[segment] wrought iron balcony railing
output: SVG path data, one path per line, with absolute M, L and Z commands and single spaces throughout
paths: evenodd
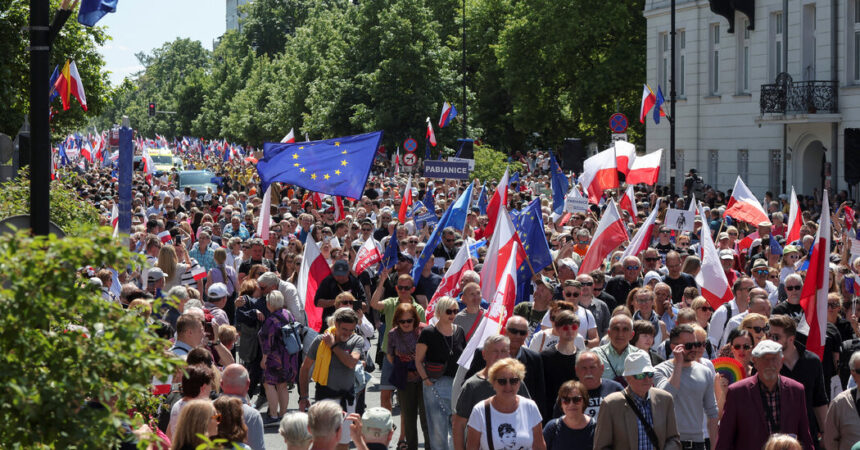
M 838 86 L 837 81 L 811 81 L 793 82 L 790 76 L 786 73 L 781 73 L 777 76 L 776 83 L 770 84 L 765 84 L 761 86 L 760 104 L 761 114 L 773 113 L 780 114 L 807 114 L 838 113 Z

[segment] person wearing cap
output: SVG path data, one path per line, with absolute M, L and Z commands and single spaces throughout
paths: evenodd
M 603 400 L 600 407 L 594 439 L 594 450 L 629 450 L 640 449 L 667 450 L 682 449 L 676 422 L 674 401 L 671 394 L 661 389 L 653 387 L 655 369 L 651 365 L 649 355 L 640 351 L 628 355 L 624 362 L 623 375 L 628 385 L 623 391 L 610 394 Z
M 641 272 L 641 267 L 639 258 L 635 256 L 627 256 L 622 262 L 623 273 L 610 278 L 605 285 L 605 292 L 610 295 L 620 304 L 624 304 L 630 291 L 634 288 L 643 286 L 643 281 L 640 276 Z
M 228 299 L 229 294 L 226 284 L 218 282 L 210 285 L 207 291 L 207 300 L 204 304 L 205 307 L 213 317 L 212 322 L 218 325 L 229 325 L 230 323 L 227 315 L 223 308 L 225 307 Z
M 778 303 L 778 289 L 773 283 L 767 280 L 769 272 L 769 267 L 767 261 L 763 259 L 755 259 L 752 265 L 751 274 L 756 286 L 765 290 L 772 307 Z
M 853 388 L 844 391 L 835 397 L 828 408 L 824 428 L 823 447 L 827 449 L 840 450 L 851 450 L 856 442 L 860 442 L 860 416 L 856 407 L 857 389 Z M 860 379 L 860 351 L 851 354 L 848 365 L 851 375 L 856 384 Z
M 371 407 L 366 410 L 361 418 L 361 434 L 368 450 L 380 450 L 387 449 L 394 433 L 395 427 L 390 410 L 380 407 Z
M 332 273 L 321 281 L 314 298 L 314 305 L 323 309 L 321 333 L 325 330 L 328 317 L 332 315 L 335 309 L 335 298 L 342 292 L 350 292 L 359 304 L 366 302 L 365 292 L 357 277 L 351 274 L 348 261 L 342 260 L 337 260 L 332 265 Z
M 803 385 L 787 377 L 780 375 L 780 371 L 783 366 L 783 354 L 782 345 L 772 340 L 767 339 L 761 341 L 752 351 L 753 364 L 756 370 L 756 374 L 731 384 L 728 388 L 717 437 L 716 450 L 760 450 L 771 435 L 779 433 L 795 435 L 802 444 L 804 449 L 813 449 L 813 443 L 810 433 Z
M 735 254 L 733 250 L 729 249 L 723 249 L 719 251 L 719 255 L 720 261 L 728 282 L 731 286 L 738 278 L 739 272 L 734 269 L 735 263 Z
M 661 276 L 658 272 L 651 270 L 653 271 L 648 271 L 645 275 L 643 279 L 643 285 L 653 289 L 656 284 L 661 281 Z
M 152 294 L 159 299 L 162 295 L 161 290 L 163 289 L 165 282 L 165 273 L 158 267 L 154 267 L 145 271 L 146 281 L 146 291 Z
M 521 302 L 514 307 L 513 314 L 525 318 L 528 324 L 529 337 L 533 336 L 536 332 L 541 330 L 541 321 L 548 313 L 553 303 L 553 296 L 557 286 L 553 279 L 543 275 L 541 275 L 535 283 L 535 290 L 533 296 L 533 301 L 527 302 Z
M 786 245 L 783 249 L 782 257 L 779 264 L 780 274 L 779 279 L 781 285 L 785 283 L 785 279 L 791 274 L 796 273 L 796 266 L 801 257 L 800 247 L 793 245 Z
M 725 329 L 728 325 L 731 318 L 749 309 L 749 298 L 750 292 L 754 287 L 754 281 L 745 275 L 741 275 L 732 285 L 733 299 L 717 308 L 712 315 L 708 329 L 708 336 L 711 343 L 714 348 L 721 348 L 725 342 L 723 338 Z

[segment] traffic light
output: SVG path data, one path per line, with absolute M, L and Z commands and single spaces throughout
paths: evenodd
M 156 105 L 154 102 L 150 102 L 148 108 L 149 116 L 154 117 L 156 114 Z

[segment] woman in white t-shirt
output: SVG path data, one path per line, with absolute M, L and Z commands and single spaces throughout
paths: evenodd
M 524 450 L 528 449 L 541 450 L 546 449 L 541 426 L 542 417 L 535 402 L 516 394 L 525 375 L 525 366 L 514 358 L 506 358 L 498 361 L 490 367 L 488 375 L 496 394 L 474 406 L 467 423 L 467 435 L 466 446 L 467 450 L 489 450 L 488 439 L 492 439 L 494 449 L 503 450 Z
M 559 340 L 559 336 L 555 328 L 555 318 L 558 313 L 563 310 L 569 310 L 575 312 L 568 302 L 557 302 L 545 316 L 550 318 L 552 324 L 551 328 L 543 329 L 534 334 L 529 343 L 529 349 L 539 353 L 546 349 L 554 346 Z M 579 350 L 585 350 L 586 347 L 585 342 L 581 334 L 577 333 L 574 343 L 575 347 Z M 582 311 L 588 311 L 583 308 L 578 309 Z M 581 323 L 582 319 L 578 314 Z

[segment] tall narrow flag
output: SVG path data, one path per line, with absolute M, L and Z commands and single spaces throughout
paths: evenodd
M 621 198 L 618 206 L 623 210 L 627 211 L 629 214 L 634 225 L 637 221 L 636 217 L 638 213 L 636 205 L 635 196 L 633 186 L 629 184 L 624 194 Z
M 709 226 L 707 220 L 703 220 L 702 223 L 700 242 L 702 249 L 702 262 L 700 272 L 695 276 L 695 280 L 699 286 L 702 295 L 707 300 L 711 307 L 715 309 L 732 299 L 733 295 L 726 276 L 719 258 L 719 254 L 714 244 Z M 705 216 L 700 208 L 700 215 Z
M 617 173 L 617 165 L 614 148 L 597 153 L 597 154 L 585 160 L 583 166 L 583 172 L 579 180 L 581 185 L 588 191 L 588 198 L 590 202 L 597 204 L 604 193 L 604 190 L 609 189 L 617 188 L 619 185 Z
M 644 124 L 647 115 L 652 109 L 656 103 L 656 98 L 654 94 L 646 84 L 643 87 L 643 91 L 640 109 L 640 113 L 639 117 L 640 123 Z
M 477 200 L 476 205 L 479 209 L 480 215 L 487 215 L 487 208 L 488 204 L 487 199 L 487 191 L 486 184 L 483 184 Z
M 398 219 L 401 224 L 405 223 L 409 209 L 413 202 L 412 188 L 411 184 L 412 180 L 411 176 L 410 176 L 401 199 L 400 207 L 398 213 Z
M 440 129 L 448 125 L 452 119 L 456 117 L 458 113 L 454 105 L 447 102 L 444 102 L 439 122 Z
M 754 226 L 758 226 L 761 222 L 771 223 L 765 211 L 757 198 L 752 193 L 742 180 L 738 175 L 732 194 L 731 198 L 728 203 L 724 215 L 745 222 Z
M 633 237 L 622 255 L 621 260 L 629 256 L 634 256 L 638 257 L 640 253 L 649 247 L 653 234 L 653 232 L 657 215 L 659 213 L 660 199 L 658 198 L 654 208 Z
M 506 207 L 503 204 L 496 218 L 495 231 L 488 242 L 487 254 L 499 257 L 487 258 L 480 273 L 482 298 L 487 299 L 493 299 L 499 284 L 499 280 L 503 273 L 504 267 L 499 265 L 506 261 L 513 248 L 521 246 L 518 235 Z M 519 264 L 523 261 L 518 261 L 513 270 L 515 274 Z M 524 257 L 521 253 L 520 258 Z
M 823 360 L 824 347 L 827 327 L 828 297 L 831 230 L 830 211 L 828 196 L 826 188 L 823 193 L 819 228 L 815 237 L 815 244 L 811 250 L 808 261 L 809 265 L 804 282 L 800 300 L 800 304 L 803 308 L 806 322 L 809 327 L 806 345 L 807 349 L 816 354 Z
M 426 121 L 427 125 L 426 139 L 429 144 L 434 147 L 438 144 L 437 143 L 434 131 L 429 117 L 428 116 Z
M 294 130 L 292 127 L 288 134 L 284 136 L 280 142 L 281 143 L 295 143 L 295 139 Z
M 517 268 L 517 283 L 518 287 L 516 303 L 527 300 L 527 291 L 531 290 L 531 279 L 535 273 L 552 264 L 553 257 L 544 233 L 544 225 L 542 217 L 540 199 L 536 198 L 522 209 L 513 221 L 523 248 L 527 261 L 523 261 Z
M 436 301 L 443 296 L 457 297 L 460 293 L 459 282 L 465 272 L 474 268 L 470 255 L 468 243 L 464 243 L 460 248 L 451 265 L 446 272 L 429 302 L 425 313 L 428 323 L 434 314 Z
M 396 239 L 389 239 L 381 259 L 381 265 L 379 268 L 380 270 L 389 269 L 393 269 L 398 261 L 399 255 L 399 241 Z
M 553 204 L 552 208 L 554 212 L 561 214 L 564 206 L 566 194 L 570 188 L 569 181 L 562 171 L 554 155 L 550 151 L 551 186 L 553 194 Z
M 269 245 L 269 231 L 271 219 L 271 196 L 272 186 L 269 184 L 264 194 L 261 206 L 259 220 L 257 226 L 257 237 L 263 240 L 265 245 Z
M 659 177 L 663 149 L 659 149 L 651 153 L 638 157 L 632 162 L 629 173 L 627 174 L 626 181 L 629 184 L 634 184 L 643 183 L 648 185 L 652 185 L 656 184 Z
M 662 92 L 661 87 L 658 83 L 658 90 L 656 95 L 654 108 L 653 111 L 653 116 L 655 124 L 659 124 L 661 116 L 665 116 L 665 112 L 662 108 L 662 104 L 665 102 Z
M 633 163 L 636 158 L 635 145 L 628 142 L 619 140 L 614 142 L 614 146 L 617 168 L 617 170 L 626 176 L 628 174 Z
M 509 169 L 506 168 L 506 171 L 497 185 L 495 191 L 488 204 L 487 209 L 488 222 L 484 234 L 485 237 L 489 238 L 492 234 L 496 225 L 498 214 L 502 211 L 506 213 L 506 207 L 508 203 Z
M 796 194 L 793 185 L 792 187 L 790 205 L 789 217 L 787 226 L 786 243 L 791 243 L 800 239 L 800 229 L 802 225 L 802 212 L 800 209 Z
M 322 326 L 322 308 L 316 306 L 313 299 L 322 280 L 331 274 L 331 270 L 324 257 L 321 253 L 319 247 L 312 237 L 308 236 L 304 251 L 303 258 L 297 282 L 297 289 L 300 302 L 303 302 L 308 322 L 308 326 L 315 330 L 320 330 Z
M 82 81 L 75 62 L 67 60 L 54 86 L 62 101 L 64 111 L 69 109 L 70 100 L 70 96 L 74 96 L 78 101 L 84 111 L 87 111 L 87 104 Z
M 416 286 L 420 278 L 420 274 L 424 266 L 432 255 L 434 251 L 441 241 L 442 230 L 450 226 L 461 232 L 465 226 L 466 218 L 474 184 L 470 183 L 466 189 L 454 203 L 450 205 L 434 228 L 424 248 L 420 254 L 417 263 L 413 265 L 412 274 Z
M 594 237 L 579 267 L 579 273 L 587 273 L 600 268 L 603 262 L 608 255 L 629 238 L 627 232 L 626 228 L 614 201 L 610 199 L 602 217 L 594 234 Z

